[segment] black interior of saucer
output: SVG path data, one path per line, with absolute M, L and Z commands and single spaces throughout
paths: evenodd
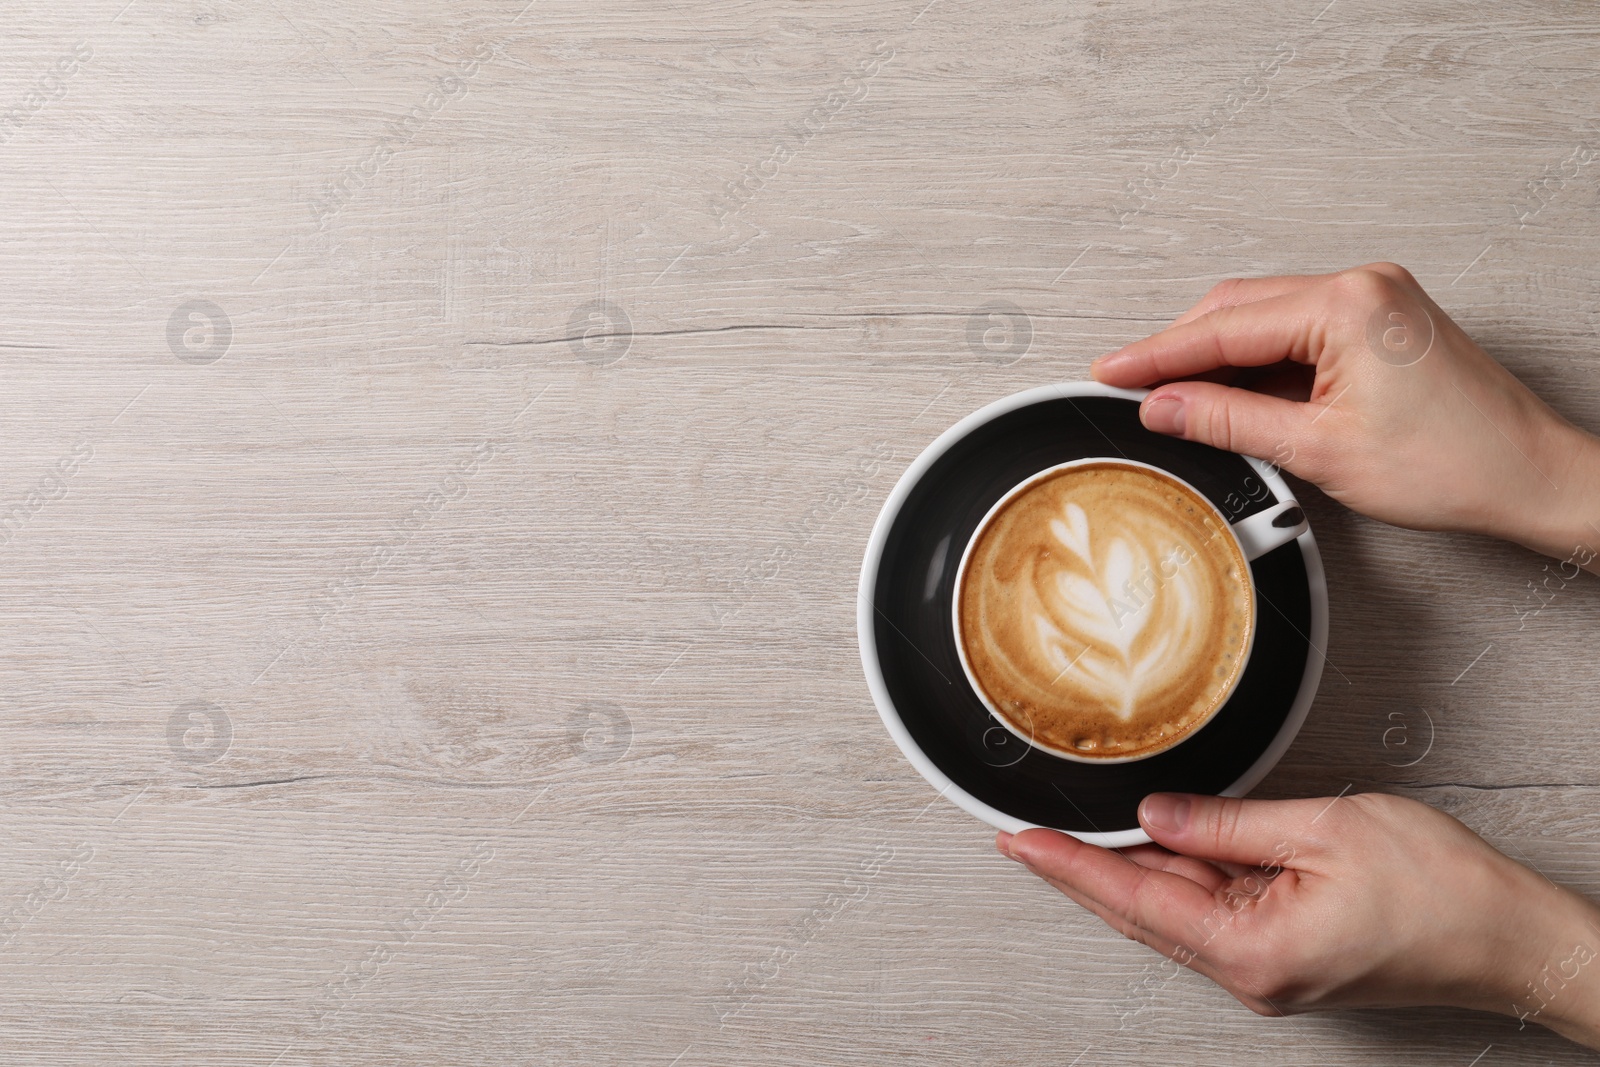
M 1142 461 L 1170 471 L 1209 497 L 1231 522 L 1269 507 L 1275 499 L 1250 465 L 1238 455 L 1148 432 L 1138 421 L 1136 401 L 1092 395 L 1045 400 L 1011 411 L 979 427 L 940 457 L 910 491 L 888 533 L 875 584 L 875 639 L 881 671 L 893 704 L 918 746 L 954 783 L 988 805 L 1023 821 L 1080 833 L 1137 829 L 1136 805 L 1151 791 L 1218 793 L 1239 779 L 1270 745 L 1289 714 L 1300 686 L 1309 650 L 1311 598 L 1303 557 L 1295 541 L 1251 562 L 1258 601 L 1257 631 L 1247 670 L 1229 701 L 1207 725 L 1169 751 L 1142 760 L 1104 765 L 1065 760 L 1033 748 L 998 725 L 972 689 L 961 668 L 951 619 L 954 578 L 966 545 L 984 514 L 1011 488 L 1038 471 L 1069 460 L 1103 456 Z

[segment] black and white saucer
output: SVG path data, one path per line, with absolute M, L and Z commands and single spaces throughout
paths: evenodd
M 1145 391 L 1112 389 L 1090 382 L 1032 388 L 995 402 L 960 421 L 934 441 L 911 465 L 890 493 L 869 539 L 858 591 L 858 638 L 867 681 L 881 718 L 906 758 L 944 796 L 997 829 L 1014 832 L 1036 826 L 1051 827 L 1108 848 L 1148 842 L 1136 818 L 1137 805 L 1148 792 L 1173 791 L 1242 796 L 1255 786 L 1285 753 L 1306 717 L 1320 680 L 1328 623 L 1327 590 L 1320 556 L 1311 531 L 1250 562 L 1258 607 L 1254 642 L 1246 670 L 1232 696 L 1210 721 L 1181 744 L 1146 759 L 1102 765 L 1064 759 L 1030 745 L 997 723 L 963 673 L 951 619 L 955 575 L 968 540 L 994 503 L 1029 476 L 1065 461 L 1094 457 L 1130 459 L 1168 470 L 1208 497 L 1231 523 L 1293 498 L 1277 471 L 1261 461 L 1149 432 L 1136 414 Z

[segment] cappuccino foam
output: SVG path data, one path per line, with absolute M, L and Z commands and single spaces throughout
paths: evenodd
M 1023 736 L 1084 758 L 1126 758 L 1151 754 L 1171 745 L 1207 721 L 1231 691 L 1250 647 L 1254 604 L 1248 564 L 1215 510 L 1185 485 L 1156 471 L 1108 461 L 1065 468 L 1032 484 L 1002 505 L 979 532 L 969 551 L 958 596 L 959 639 L 971 673 L 994 708 Z

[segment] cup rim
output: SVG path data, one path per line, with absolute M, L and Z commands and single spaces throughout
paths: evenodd
M 1032 387 L 1003 397 L 964 416 L 936 438 L 913 460 L 889 493 L 869 536 L 858 586 L 856 621 L 859 653 L 874 705 L 895 746 L 930 785 L 970 815 L 1003 832 L 1016 833 L 1039 826 L 1001 811 L 972 795 L 947 776 L 921 749 L 898 714 L 884 679 L 876 648 L 874 626 L 874 593 L 883 553 L 891 529 L 909 495 L 937 460 L 978 428 L 1010 412 L 1051 399 L 1096 396 L 1141 401 L 1150 390 L 1109 387 L 1089 380 Z M 1276 735 L 1246 772 L 1217 795 L 1229 797 L 1244 796 L 1259 783 L 1282 758 L 1303 725 L 1319 685 L 1328 633 L 1328 599 L 1325 572 L 1313 533 L 1309 529 L 1298 537 L 1310 595 L 1311 613 L 1306 663 L 1297 695 Z M 1101 847 L 1122 848 L 1151 841 L 1141 827 L 1114 831 L 1073 831 L 1070 836 Z M 1294 496 L 1276 469 L 1258 459 L 1245 456 L 1255 473 L 1282 498 Z
M 1099 463 L 1147 470 L 1177 483 L 1208 508 L 1233 544 L 1248 576 L 1249 561 L 1236 533 L 1220 509 L 1188 481 L 1157 465 L 1121 457 L 1095 456 L 1065 461 L 1034 473 L 1007 491 L 985 514 L 974 529 L 964 549 L 955 574 L 951 610 L 956 653 L 969 685 L 997 723 L 1028 745 L 1060 758 L 1092 765 L 1102 765 L 1140 761 L 1167 752 L 1193 737 L 1215 718 L 1235 692 L 1249 666 L 1257 629 L 1258 604 L 1253 582 L 1246 579 L 1248 594 L 1247 633 L 1244 640 L 1244 651 L 1225 691 L 1203 718 L 1180 735 L 1155 748 L 1127 756 L 1089 757 L 1042 742 L 1023 733 L 999 711 L 978 681 L 966 654 L 961 622 L 961 594 L 971 553 L 980 536 L 1003 507 L 1033 485 L 1062 470 Z

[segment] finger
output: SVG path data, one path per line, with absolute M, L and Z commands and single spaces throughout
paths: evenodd
M 1195 955 L 1184 946 L 1137 925 L 1126 916 L 1113 911 L 1075 886 L 1034 867 L 1023 857 L 1024 853 L 1009 851 L 1011 834 L 1001 834 L 1006 840 L 1003 846 L 997 836 L 997 847 L 1010 858 L 1022 863 L 1035 875 L 1081 906 L 1090 911 L 1123 936 L 1152 948 L 1171 958 L 1187 964 Z M 1143 846 L 1170 856 L 1174 855 L 1153 846 Z M 1118 852 L 1100 850 L 1117 857 Z
M 1179 875 L 1195 882 L 1214 894 L 1230 881 L 1233 876 L 1205 861 L 1177 854 L 1158 845 L 1146 844 L 1117 850 L 1124 856 L 1142 866 Z
M 1321 850 L 1314 825 L 1338 798 L 1281 801 L 1249 800 L 1187 794 L 1158 793 L 1147 796 L 1139 807 L 1140 823 L 1155 842 L 1173 851 L 1209 861 L 1224 861 L 1268 869 L 1294 868 Z
M 1214 894 L 1230 882 L 1246 876 L 1253 869 L 1247 866 L 1221 861 L 1213 863 L 1179 855 L 1158 845 L 1146 844 L 1117 849 L 1117 853 L 1142 866 L 1185 876 Z M 1012 835 L 1003 831 L 996 834 L 995 846 L 998 852 L 1010 859 L 1018 859 L 1010 850 L 1009 845 Z
M 1245 369 L 1232 367 L 1219 367 L 1207 372 L 1195 375 L 1186 380 L 1194 380 L 1214 382 L 1218 384 L 1227 385 L 1234 384 L 1242 374 L 1246 373 Z
M 1322 455 L 1321 438 L 1337 424 L 1336 420 L 1316 426 L 1327 407 L 1323 404 L 1303 403 L 1252 391 L 1204 382 L 1181 382 L 1160 386 L 1140 403 L 1140 417 L 1146 429 L 1268 460 L 1314 483 L 1322 479 L 1316 460 Z
M 1153 949 L 1170 959 L 1214 981 L 1235 996 L 1242 996 L 1235 986 L 1231 976 L 1222 972 L 1200 955 L 1198 950 L 1204 947 L 1204 930 L 1190 932 L 1201 935 L 1198 940 L 1191 936 L 1192 944 L 1186 941 L 1175 941 L 1132 924 L 1124 917 L 1110 911 L 1069 884 L 1062 882 L 1030 867 L 1031 872 L 1072 900 L 1098 917 L 1121 935 Z
M 1246 877 L 1254 869 L 1249 866 L 1224 861 L 1208 862 L 1176 854 L 1158 845 L 1146 844 L 1115 850 L 1121 855 L 1142 866 L 1165 871 L 1187 877 L 1214 894 L 1232 881 Z M 1017 860 L 1008 847 L 1012 834 L 999 831 L 995 842 L 997 850 L 1008 858 Z
M 1198 302 L 1175 321 L 1174 325 L 1183 324 L 1220 308 L 1255 302 L 1299 291 L 1333 279 L 1352 270 L 1365 270 L 1384 275 L 1394 281 L 1415 286 L 1415 280 L 1404 268 L 1390 262 L 1377 262 L 1336 272 L 1304 275 L 1287 275 L 1257 278 L 1230 278 L 1218 283 Z
M 1251 865 L 1240 864 L 1223 860 L 1210 860 L 1209 863 L 1225 873 L 1230 879 L 1237 881 L 1247 876 L 1258 868 Z
M 1073 901 L 1092 913 L 1121 935 L 1153 949 L 1176 962 L 1205 976 L 1242 1000 L 1247 996 L 1235 987 L 1231 977 L 1216 968 L 1199 954 L 1206 942 L 1206 920 L 1214 920 L 1220 910 L 1213 906 L 1198 926 L 1189 928 L 1187 939 L 1177 940 L 1135 924 L 1125 916 L 1110 909 L 1077 887 L 1030 865 L 1018 855 L 1008 851 L 1012 835 L 1003 833 L 997 836 L 997 847 L 1004 838 L 1003 853 L 1028 867 L 1029 871 Z M 1136 846 L 1110 855 L 1137 853 L 1143 858 L 1159 852 L 1170 857 L 1174 855 L 1154 846 Z
M 1133 343 L 1092 363 L 1091 372 L 1098 381 L 1111 386 L 1136 387 L 1163 380 L 1187 378 L 1223 366 L 1263 366 L 1289 359 L 1314 365 L 1319 357 L 1326 300 L 1315 290 L 1308 289 L 1242 305 L 1221 308 Z
M 1126 917 L 1107 908 L 1072 885 L 1029 867 L 1029 871 L 1064 895 L 1097 916 L 1116 932 L 1129 939 L 1145 945 L 1169 957 L 1184 960 L 1191 956 L 1186 947 L 1136 925 Z
M 1255 302 L 1299 291 L 1335 276 L 1330 274 L 1312 275 L 1290 275 L 1255 278 L 1229 278 L 1213 286 L 1203 298 L 1174 321 L 1173 325 L 1180 325 L 1220 308 Z
M 1183 943 L 1189 931 L 1200 928 L 1202 919 L 1216 908 L 1215 896 L 1203 886 L 1182 875 L 1143 866 L 1108 850 L 1087 844 L 1054 830 L 1032 829 L 1014 835 L 1008 845 L 1011 854 L 1076 898 L 1081 897 L 1130 925 L 1172 944 Z
M 1252 368 L 1221 367 L 1179 380 L 1209 382 L 1227 386 L 1231 386 L 1302 402 L 1308 401 L 1315 380 L 1316 368 L 1296 363 L 1283 362 L 1266 367 Z M 1151 383 L 1151 388 L 1155 388 L 1171 382 Z

